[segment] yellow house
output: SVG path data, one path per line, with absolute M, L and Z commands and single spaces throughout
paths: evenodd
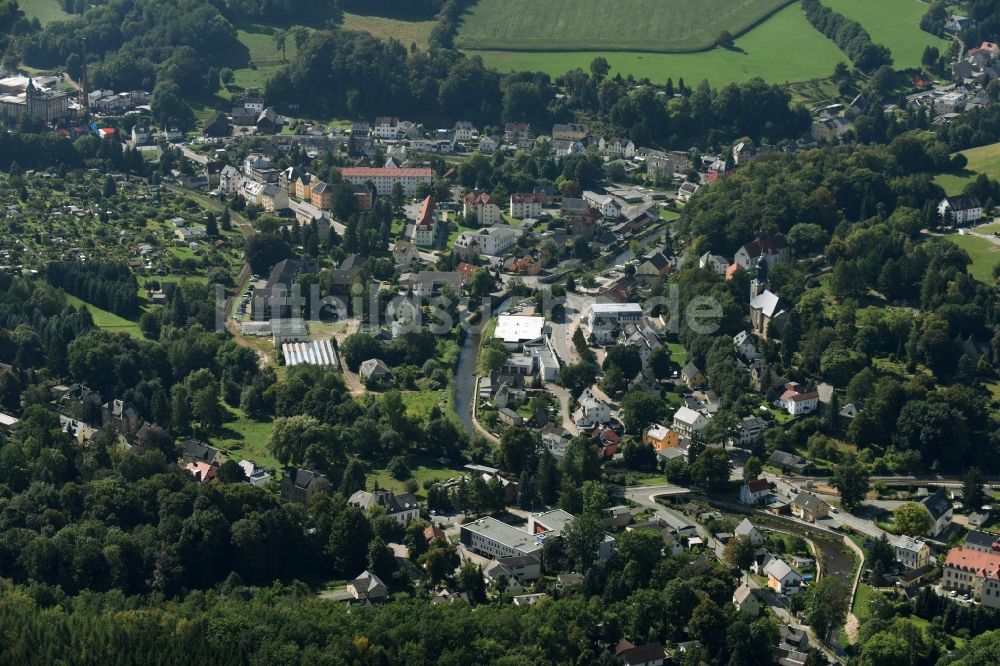
M 680 443 L 680 434 L 659 424 L 653 424 L 644 431 L 642 438 L 643 443 L 651 446 L 656 450 L 660 450 L 670 448 L 677 448 Z

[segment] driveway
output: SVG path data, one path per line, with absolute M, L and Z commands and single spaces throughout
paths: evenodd
M 544 388 L 558 399 L 560 403 L 560 410 L 562 423 L 562 427 L 573 436 L 579 434 L 579 430 L 576 426 L 569 411 L 569 407 L 571 396 L 568 390 L 558 385 L 551 383 L 545 383 Z

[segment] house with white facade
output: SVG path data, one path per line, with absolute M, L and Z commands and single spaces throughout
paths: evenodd
M 639 323 L 644 316 L 641 304 L 635 303 L 596 303 L 591 308 L 586 320 L 586 325 L 598 344 L 607 344 L 615 339 L 626 323 Z
M 921 539 L 914 538 L 904 535 L 896 538 L 894 545 L 895 560 L 901 565 L 909 569 L 918 569 L 928 564 L 931 556 L 930 549 L 927 543 Z
M 500 256 L 516 245 L 517 233 L 509 227 L 494 227 L 480 229 L 474 232 L 462 232 L 456 239 L 454 247 L 458 254 L 466 259 L 473 250 L 476 255 L 481 254 L 492 256 Z
M 938 205 L 938 214 L 942 219 L 950 212 L 956 225 L 966 225 L 974 223 L 983 217 L 983 209 L 982 205 L 976 197 L 969 195 L 957 196 L 946 197 L 941 200 Z
M 516 219 L 537 218 L 541 217 L 543 209 L 543 196 L 539 194 L 530 193 L 519 193 L 510 195 L 509 215 Z
M 377 196 L 384 196 L 391 195 L 393 187 L 397 183 L 401 186 L 404 196 L 412 197 L 419 186 L 423 184 L 430 185 L 432 181 L 432 168 L 385 168 L 363 167 L 346 167 L 340 170 L 344 180 L 355 185 L 363 185 L 370 180 L 375 186 Z
M 701 431 L 708 424 L 708 419 L 705 415 L 686 406 L 681 406 L 675 413 L 673 417 L 672 429 L 684 436 L 690 437 L 695 433 Z
M 797 572 L 786 562 L 779 558 L 774 559 L 765 567 L 764 572 L 767 576 L 768 580 L 768 586 L 775 592 L 782 595 L 791 596 L 802 591 L 802 576 Z
M 348 501 L 349 505 L 365 511 L 376 505 L 384 507 L 388 516 L 405 526 L 414 520 L 419 518 L 419 507 L 416 497 L 410 494 L 397 495 L 390 491 L 377 490 L 370 492 L 360 490 L 351 495 Z
M 489 193 L 474 191 L 466 194 L 463 198 L 463 215 L 466 219 L 466 223 L 471 225 L 471 219 L 475 219 L 477 225 L 484 226 L 490 226 L 499 224 L 503 222 L 502 211 Z
M 745 504 L 754 505 L 762 503 L 771 493 L 771 489 L 769 484 L 766 479 L 757 479 L 746 482 L 741 486 L 740 495 L 740 501 Z
M 621 215 L 622 207 L 620 203 L 613 197 L 609 195 L 596 193 L 592 191 L 584 191 L 582 196 L 589 206 L 599 211 L 604 218 L 609 219 L 616 219 Z
M 746 330 L 742 330 L 733 338 L 733 342 L 735 350 L 741 357 L 752 363 L 757 357 L 757 350 L 752 336 Z
M 611 410 L 608 404 L 595 396 L 589 388 L 584 390 L 577 401 L 579 406 L 573 414 L 573 420 L 577 427 L 583 429 L 589 429 L 595 427 L 600 424 L 607 423 L 611 418 Z

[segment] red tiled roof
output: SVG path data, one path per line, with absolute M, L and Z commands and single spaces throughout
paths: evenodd
M 531 193 L 524 193 L 520 194 L 511 194 L 511 203 L 537 203 L 541 201 L 542 197 L 539 195 Z
M 486 205 L 492 202 L 492 198 L 488 193 L 482 192 L 469 192 L 464 197 L 464 203 L 475 206 L 480 205 Z
M 435 204 L 431 196 L 427 196 L 422 203 L 421 208 L 417 217 L 417 227 L 432 226 L 434 220 Z
M 366 167 L 347 167 L 340 170 L 343 177 L 365 177 L 388 176 L 415 177 L 430 177 L 432 173 L 431 168 L 388 168 Z
M 980 577 L 1000 580 L 1000 554 L 989 552 L 984 552 L 963 548 L 952 548 L 948 553 L 945 563 L 945 567 L 951 567 L 973 572 Z

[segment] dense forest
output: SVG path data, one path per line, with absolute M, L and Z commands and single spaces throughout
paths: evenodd
M 77 262 L 53 262 L 48 265 L 46 275 L 49 283 L 66 291 L 98 307 L 112 312 L 126 318 L 134 318 L 139 312 L 140 306 L 137 281 L 128 266 L 95 261 L 83 263 Z

